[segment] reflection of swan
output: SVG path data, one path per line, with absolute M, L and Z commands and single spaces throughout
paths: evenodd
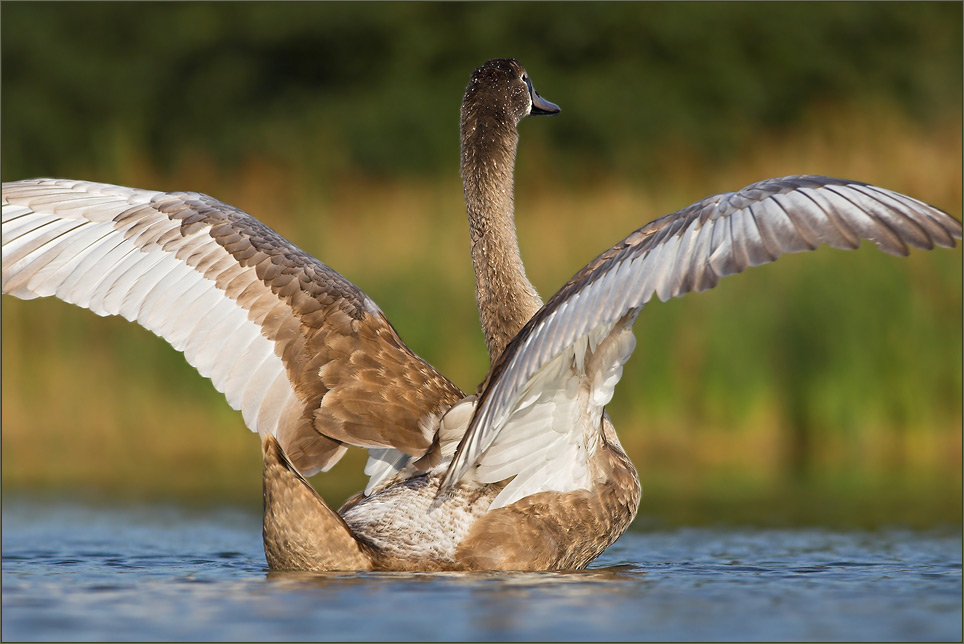
M 858 182 L 811 176 L 777 178 L 709 198 L 644 226 L 593 260 L 543 306 L 522 269 L 513 221 L 512 180 L 519 120 L 530 114 L 554 114 L 559 108 L 539 97 L 522 67 L 513 60 L 493 60 L 474 71 L 461 107 L 462 168 L 482 324 L 493 365 L 477 397 L 466 395 L 407 348 L 374 302 L 347 280 L 243 212 L 201 194 L 157 192 L 76 181 L 44 179 L 3 184 L 3 292 L 24 298 L 53 295 L 104 315 L 121 314 L 166 338 L 241 411 L 247 425 L 264 437 L 265 551 L 271 568 L 316 570 L 559 569 L 584 567 L 629 527 L 641 494 L 638 479 L 603 409 L 635 344 L 631 325 L 654 293 L 662 300 L 715 286 L 719 278 L 777 258 L 781 253 L 814 249 L 821 243 L 855 249 L 863 238 L 892 254 L 953 244 L 961 235 L 961 223 L 939 210 L 905 196 Z M 342 456 L 350 444 L 369 449 L 368 486 L 337 513 L 299 476 L 329 468 Z

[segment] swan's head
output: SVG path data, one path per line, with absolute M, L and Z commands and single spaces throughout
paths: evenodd
M 532 115 L 553 115 L 561 112 L 559 107 L 539 96 L 523 66 L 514 59 L 494 59 L 488 61 L 473 72 L 465 93 L 462 106 L 463 118 L 468 117 L 485 121 L 492 119 L 498 124 L 511 124 L 514 128 L 522 118 Z

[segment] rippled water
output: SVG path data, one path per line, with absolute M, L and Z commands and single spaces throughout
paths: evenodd
M 812 640 L 962 640 L 961 534 L 959 530 L 854 532 L 736 528 L 644 530 L 627 533 L 586 572 L 562 574 L 341 574 L 319 575 L 266 572 L 260 541 L 260 516 L 234 511 L 192 512 L 170 507 L 139 506 L 112 510 L 82 505 L 34 505 L 4 499 L 2 533 L 2 640 Z

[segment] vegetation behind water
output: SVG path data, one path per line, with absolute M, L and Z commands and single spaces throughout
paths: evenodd
M 409 345 L 468 392 L 481 381 L 488 365 L 476 312 L 457 162 L 457 104 L 470 69 L 491 55 L 515 54 L 526 64 L 542 94 L 564 106 L 560 117 L 524 121 L 517 188 L 518 227 L 529 276 L 546 298 L 593 256 L 645 222 L 711 194 L 771 176 L 811 172 L 864 180 L 916 196 L 961 217 L 961 6 L 952 4 L 684 5 L 451 5 L 6 3 L 2 10 L 3 180 L 42 175 L 69 176 L 143 187 L 200 190 L 249 211 L 351 279 L 378 302 Z M 637 325 L 638 346 L 609 410 L 645 485 L 642 514 L 682 522 L 714 520 L 827 523 L 961 522 L 961 250 L 940 250 L 897 259 L 866 248 L 795 255 L 723 281 L 715 290 L 648 306 Z M 163 342 L 137 326 L 46 299 L 26 302 L 3 297 L 2 489 L 115 498 L 258 503 L 261 459 L 256 441 L 218 393 Z M 360 450 L 315 483 L 334 504 L 362 485 Z M 473 37 L 455 38 L 453 24 Z

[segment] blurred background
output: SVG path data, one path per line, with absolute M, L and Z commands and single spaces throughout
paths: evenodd
M 520 241 L 529 276 L 546 299 L 592 257 L 647 221 L 707 196 L 768 177 L 810 172 L 863 180 L 915 196 L 962 217 L 962 5 L 958 3 L 388 3 L 44 3 L 2 4 L 2 179 L 57 175 L 156 189 L 202 191 L 251 213 L 355 282 L 379 303 L 409 346 L 466 390 L 476 388 L 488 366 L 475 304 L 458 164 L 458 106 L 471 70 L 490 57 L 514 56 L 523 61 L 541 94 L 564 108 L 560 116 L 523 122 L 515 193 Z M 962 503 L 962 257 L 960 248 L 895 258 L 866 247 L 853 253 L 821 249 L 728 279 L 715 290 L 647 307 L 636 327 L 638 344 L 609 411 L 643 480 L 640 521 L 690 524 L 711 522 L 847 526 L 960 524 Z M 218 393 L 163 341 L 120 318 L 103 319 L 55 300 L 2 300 L 2 493 L 137 502 L 260 505 L 260 445 Z M 335 505 L 363 484 L 364 453 L 359 449 L 312 483 Z

